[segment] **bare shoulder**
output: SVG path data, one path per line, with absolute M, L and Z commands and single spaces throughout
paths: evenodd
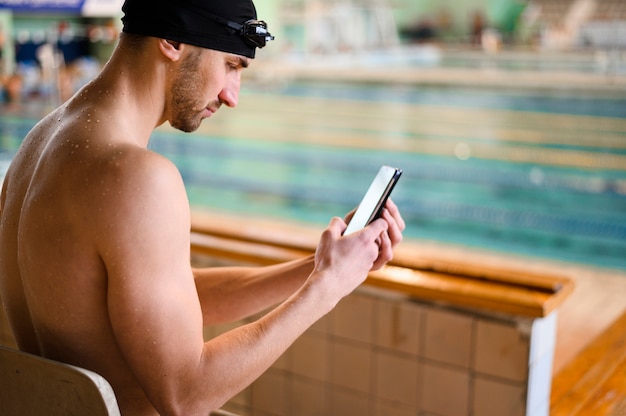
M 107 144 L 103 150 L 95 154 L 96 161 L 101 167 L 102 180 L 105 182 L 116 181 L 107 185 L 114 185 L 115 189 L 122 191 L 126 190 L 135 191 L 137 197 L 148 193 L 157 192 L 164 188 L 171 190 L 171 187 L 182 187 L 182 179 L 176 166 L 168 159 L 161 155 L 143 147 L 122 142 L 118 143 L 113 141 Z
M 128 218 L 156 215 L 166 210 L 170 214 L 181 215 L 188 211 L 188 207 L 185 189 L 181 175 L 173 162 L 161 155 L 142 147 L 130 144 L 113 144 L 106 151 L 96 156 L 95 163 L 99 168 L 93 173 L 94 177 L 90 182 L 97 188 L 90 192 L 94 203 L 107 206 L 116 207 L 116 211 L 123 214 Z

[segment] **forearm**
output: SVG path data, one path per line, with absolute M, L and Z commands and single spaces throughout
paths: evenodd
M 131 353 L 129 359 L 150 400 L 161 414 L 206 414 L 219 407 L 250 384 L 267 370 L 305 330 L 331 309 L 342 296 L 331 280 L 336 276 L 330 272 L 313 272 L 307 281 L 286 300 L 252 323 L 238 327 L 208 341 L 204 342 L 201 335 L 199 306 L 191 315 L 182 311 L 191 303 L 177 287 L 172 287 L 167 294 L 179 304 L 173 306 L 169 304 L 162 310 L 153 311 L 162 320 L 172 320 L 164 325 L 155 325 L 137 330 L 129 330 L 129 319 L 118 319 L 119 336 L 125 349 Z M 189 315 L 187 321 L 179 317 L 185 315 Z M 147 337 L 160 340 L 155 342 Z M 172 322 L 177 326 L 172 330 Z
M 267 370 L 304 331 L 320 318 L 330 311 L 336 302 L 336 296 L 332 294 L 325 294 L 323 285 L 307 282 L 290 297 L 270 312 L 251 324 L 230 331 L 206 343 L 203 352 L 203 369 L 205 374 L 219 375 L 217 384 L 211 384 L 211 399 L 216 401 L 212 405 L 220 406 L 231 397 L 249 385 Z
M 296 291 L 302 285 L 313 269 L 313 256 L 277 265 L 261 267 L 225 267 L 193 269 L 198 294 L 202 308 L 204 325 L 235 321 L 247 317 L 274 305 L 284 300 Z

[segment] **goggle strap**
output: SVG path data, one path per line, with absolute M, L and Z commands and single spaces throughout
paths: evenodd
M 244 36 L 250 35 L 246 29 L 248 27 L 253 27 L 254 31 L 253 34 L 259 36 L 264 37 L 266 42 L 275 38 L 268 31 L 265 27 L 258 25 L 240 24 L 211 13 L 203 12 L 205 16 L 219 23 L 223 24 L 232 29 L 236 32 Z M 261 47 L 265 46 L 259 45 L 255 43 L 257 47 Z

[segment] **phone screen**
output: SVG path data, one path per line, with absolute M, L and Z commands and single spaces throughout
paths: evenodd
M 368 189 L 343 234 L 347 235 L 363 228 L 380 216 L 387 200 L 400 176 L 403 170 L 384 165 L 380 169 Z

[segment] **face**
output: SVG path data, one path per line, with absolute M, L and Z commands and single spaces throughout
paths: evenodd
M 248 66 L 248 58 L 216 51 L 198 48 L 191 48 L 190 52 L 184 56 L 172 85 L 170 124 L 181 131 L 190 132 L 197 130 L 204 118 L 209 117 L 218 110 L 222 104 L 232 107 L 236 106 L 240 87 L 241 71 Z

